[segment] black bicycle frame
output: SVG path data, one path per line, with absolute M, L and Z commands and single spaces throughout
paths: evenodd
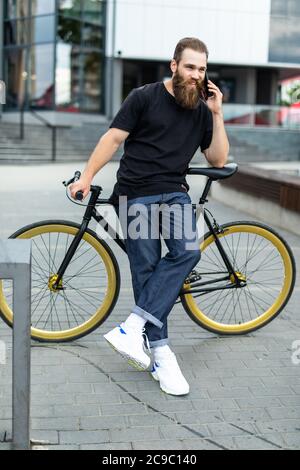
M 62 263 L 57 272 L 57 277 L 54 287 L 60 289 L 59 284 L 87 228 L 89 223 L 92 218 L 110 235 L 118 246 L 126 253 L 126 248 L 124 240 L 120 236 L 111 226 L 102 215 L 97 212 L 96 206 L 111 204 L 109 200 L 98 198 L 102 188 L 95 186 L 91 186 L 91 194 L 83 219 L 82 223 L 78 232 L 74 238 L 66 254 Z M 202 282 L 195 282 L 188 290 L 182 289 L 179 294 L 196 293 L 202 293 L 239 287 L 244 285 L 237 276 L 233 267 L 222 245 L 218 236 L 219 228 L 217 224 L 213 225 L 208 216 L 206 209 L 204 209 L 204 219 L 210 234 L 214 237 L 216 245 L 227 269 L 228 270 L 223 272 L 227 274 L 221 278 Z M 206 198 L 212 183 L 212 179 L 208 180 L 198 203 L 203 205 L 207 202 Z M 229 280 L 232 275 L 236 281 L 225 286 L 203 287 L 223 281 Z M 194 211 L 196 208 L 196 204 L 193 204 Z M 219 272 L 218 274 L 223 274 Z

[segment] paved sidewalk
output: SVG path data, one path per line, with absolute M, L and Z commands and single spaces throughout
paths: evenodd
M 170 317 L 170 332 L 171 344 L 190 384 L 191 393 L 186 397 L 174 397 L 164 394 L 147 372 L 138 372 L 125 363 L 106 343 L 102 335 L 127 316 L 133 303 L 128 263 L 125 255 L 118 249 L 117 254 L 122 274 L 121 292 L 117 305 L 108 320 L 95 332 L 77 341 L 63 344 L 32 343 L 32 392 L 31 397 L 32 439 L 42 441 L 42 449 L 108 449 L 157 449 L 300 449 L 300 365 L 292 364 L 293 342 L 300 339 L 300 287 L 297 281 L 295 292 L 286 309 L 271 323 L 259 331 L 240 337 L 219 337 L 203 330 L 191 321 L 179 304 L 174 307 Z M 3 185 L 0 189 L 0 237 L 5 238 L 20 226 L 37 220 L 55 218 L 79 220 L 83 210 L 66 201 L 60 181 L 70 176 L 77 167 L 68 164 L 49 167 L 1 168 Z M 11 330 L 1 320 L 0 325 L 0 339 L 7 344 L 7 365 L 0 365 L 0 442 L 10 437 L 11 429 Z M 248 215 L 212 201 L 208 206 L 219 221 L 251 219 Z M 96 181 L 105 182 L 108 193 L 114 179 L 116 164 L 110 163 Z M 278 229 L 290 242 L 299 267 L 300 255 L 300 237 Z M 0 450 L 8 448 L 9 444 L 1 442 Z M 197 187 L 194 180 L 191 192 L 195 193 Z

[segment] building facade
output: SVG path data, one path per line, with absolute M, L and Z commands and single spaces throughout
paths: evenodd
M 45 110 L 76 112 L 104 113 L 104 75 L 106 3 L 99 0 L 46 0 L 4 0 L 2 14 L 3 43 L 2 56 L 2 75 L 7 87 L 7 109 L 16 109 L 24 104 L 25 110 L 29 107 Z
M 208 70 L 210 78 L 222 89 L 228 123 L 247 123 L 247 109 L 252 106 L 268 109 L 281 104 L 281 87 L 300 74 L 300 0 L 184 0 L 46 0 L 3 0 L 0 15 L 2 48 L 0 57 L 1 75 L 7 86 L 7 101 L 6 110 L 16 109 L 21 106 L 61 113 L 87 113 L 111 118 L 132 88 L 170 77 L 169 63 L 178 40 L 186 36 L 197 36 L 207 44 L 209 51 Z M 268 111 L 256 119 L 258 124 L 273 124 Z

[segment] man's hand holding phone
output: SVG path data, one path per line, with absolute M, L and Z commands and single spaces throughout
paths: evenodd
M 210 80 L 209 80 L 207 72 L 205 72 L 204 85 L 204 92 L 207 106 L 211 111 L 213 113 L 217 114 L 221 113 L 222 115 L 222 101 L 223 95 L 219 88 Z

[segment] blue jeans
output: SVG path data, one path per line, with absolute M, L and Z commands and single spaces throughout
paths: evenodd
M 168 344 L 168 333 L 167 318 L 179 294 L 185 279 L 200 259 L 200 253 L 196 225 L 196 219 L 189 195 L 182 192 L 173 192 L 135 198 L 120 204 L 117 211 L 125 239 L 126 250 L 129 258 L 135 302 L 136 304 L 132 311 L 147 320 L 145 330 L 151 347 Z M 161 258 L 161 235 L 164 239 L 169 252 Z

